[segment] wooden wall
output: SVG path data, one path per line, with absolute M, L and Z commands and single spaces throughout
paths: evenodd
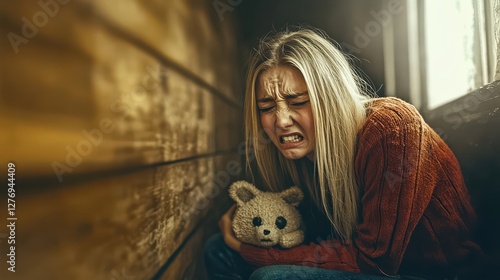
M 241 175 L 241 157 L 237 148 L 242 140 L 241 118 L 242 68 L 238 31 L 230 10 L 219 16 L 211 1 L 109 0 L 42 0 L 38 1 L 19 0 L 0 2 L 0 139 L 1 159 L 0 178 L 6 182 L 8 161 L 16 164 L 16 273 L 6 271 L 7 233 L 6 225 L 7 199 L 6 183 L 0 194 L 0 279 L 9 279 L 203 279 L 201 250 L 204 240 L 216 230 L 217 217 L 229 206 L 226 186 Z

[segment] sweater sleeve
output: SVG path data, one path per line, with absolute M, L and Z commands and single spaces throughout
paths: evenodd
M 258 267 L 262 266 L 283 264 L 294 265 L 299 265 L 355 272 L 361 272 L 356 262 L 357 250 L 352 246 L 347 246 L 334 239 L 321 241 L 320 244 L 311 242 L 309 245 L 302 245 L 289 249 L 267 248 L 263 248 L 243 243 L 240 252 L 241 256 L 248 262 Z
M 331 269 L 389 275 L 397 274 L 404 253 L 413 231 L 430 200 L 436 178 L 435 163 L 428 161 L 434 157 L 429 156 L 431 146 L 427 138 L 428 128 L 413 106 L 396 104 L 374 112 L 368 118 L 358 136 L 358 149 L 355 161 L 356 173 L 360 186 L 361 216 L 352 245 L 346 245 L 334 240 L 324 241 L 319 244 L 302 245 L 288 250 L 272 248 L 260 248 L 245 244 L 241 247 L 241 254 L 244 259 L 253 264 L 259 266 L 274 264 L 292 264 L 314 266 Z

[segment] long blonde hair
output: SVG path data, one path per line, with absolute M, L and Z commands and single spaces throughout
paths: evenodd
M 314 200 L 330 221 L 338 237 L 345 242 L 350 242 L 358 221 L 358 190 L 354 164 L 357 134 L 366 118 L 366 110 L 369 106 L 371 98 L 363 92 L 369 88 L 351 67 L 345 56 L 331 43 L 326 35 L 319 30 L 301 29 L 297 31 L 285 31 L 262 39 L 258 47 L 254 52 L 250 61 L 246 83 L 245 112 L 245 126 L 247 167 L 253 175 L 250 161 L 255 160 L 262 179 L 269 190 L 277 191 L 286 187 L 287 178 L 291 179 L 295 185 L 301 186 L 305 184 Z M 263 131 L 257 106 L 255 89 L 257 77 L 262 71 L 278 65 L 293 65 L 303 74 L 308 89 L 313 116 L 316 142 L 315 149 L 314 174 L 310 174 L 303 160 L 289 160 L 282 155 Z

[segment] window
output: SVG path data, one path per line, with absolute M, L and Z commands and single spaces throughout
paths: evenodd
M 500 65 L 500 40 L 500 0 L 401 0 L 405 11 L 392 16 L 392 20 L 384 28 L 383 37 L 386 96 L 396 96 L 413 104 L 416 108 L 425 113 L 460 97 L 492 81 L 495 77 L 495 68 Z M 500 79 L 500 69 L 496 69 L 496 78 Z M 383 0 L 387 2 L 393 0 Z
M 423 64 L 425 76 L 425 88 L 428 111 L 457 98 L 477 88 L 492 81 L 495 61 L 494 56 L 493 29 L 490 15 L 491 11 L 491 5 L 490 0 L 482 1 L 444 0 L 436 1 L 425 0 L 421 7 L 423 34 L 425 60 Z

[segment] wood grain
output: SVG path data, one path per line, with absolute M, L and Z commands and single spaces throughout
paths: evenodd
M 215 147 L 226 150 L 242 136 L 234 129 L 241 113 L 239 107 L 220 98 L 213 90 L 232 98 L 239 93 L 236 86 L 240 78 L 230 71 L 236 64 L 233 40 L 221 40 L 233 29 L 229 23 L 216 22 L 216 26 L 206 27 L 213 11 L 200 2 L 192 6 L 182 1 L 171 3 L 152 1 L 145 3 L 138 1 L 117 2 L 111 1 L 73 1 L 58 6 L 58 12 L 42 26 L 37 27 L 36 35 L 25 44 L 19 45 L 17 54 L 6 36 L 0 42 L 0 58 L 4 66 L 0 68 L 0 81 L 1 146 L 5 148 L 5 157 L 22 163 L 32 176 L 55 176 L 55 170 L 66 175 L 83 173 L 170 161 L 213 152 Z M 28 22 L 36 26 L 36 15 L 44 11 L 36 1 L 3 1 L 0 11 L 1 18 L 0 31 L 6 34 L 12 32 L 22 36 Z M 117 33 L 109 24 L 114 23 L 143 42 L 140 46 Z M 103 141 L 96 145 L 90 143 L 88 133 Z M 178 67 L 193 70 L 191 77 L 179 72 Z M 168 59 L 178 62 L 178 66 L 164 65 Z M 198 76 L 212 87 L 198 84 Z M 215 140 L 213 135 L 223 135 L 222 141 Z M 108 127 L 109 133 L 103 132 L 100 126 Z M 228 124 L 235 133 L 227 133 Z M 27 146 L 39 147 L 28 152 Z M 161 50 L 151 54 L 150 48 Z M 148 26 L 148 32 L 144 32 L 144 26 Z
M 160 161 L 158 136 L 160 131 L 160 125 L 157 121 L 161 108 L 154 106 L 161 94 L 159 87 L 144 93 L 138 99 L 136 89 L 147 74 L 145 68 L 159 65 L 153 58 L 100 30 L 96 29 L 94 33 L 106 47 L 96 48 L 92 56 L 84 55 L 83 50 L 68 49 L 45 42 L 30 42 L 19 55 L 3 55 L 2 59 L 9 66 L 2 68 L 2 100 L 1 104 L 2 126 L 8 133 L 2 133 L 0 143 L 2 147 L 7 147 L 5 156 L 25 167 L 30 175 L 41 175 L 54 174 L 53 167 L 54 162 L 67 166 L 71 173 L 86 172 L 130 165 L 156 162 Z
M 84 183 L 66 186 L 34 196 L 20 192 L 17 197 L 17 247 L 18 265 L 15 279 L 112 279 L 111 274 L 124 271 L 138 279 L 150 279 L 180 246 L 202 219 L 215 219 L 211 212 L 220 213 L 221 203 L 213 208 L 214 201 L 227 201 L 227 185 L 218 183 L 226 180 L 215 179 L 210 174 L 225 172 L 229 175 L 228 180 L 234 181 L 240 174 L 231 171 L 226 165 L 234 160 L 239 162 L 239 154 L 229 154 L 224 156 L 212 157 L 163 166 L 117 177 L 106 178 Z M 6 254 L 1 254 L 0 259 L 5 264 Z M 0 277 L 4 278 L 6 270 L 2 268 Z M 201 252 L 201 247 L 191 254 L 195 255 Z
M 184 77 L 157 62 L 154 58 L 107 32 L 98 28 L 90 32 L 99 45 L 90 56 L 81 49 L 59 49 L 48 43 L 30 42 L 19 55 L 0 55 L 8 67 L 1 67 L 1 76 L 5 78 L 0 85 L 2 94 L 0 106 L 1 124 L 0 146 L 8 148 L 3 153 L 7 159 L 15 160 L 35 176 L 55 176 L 56 169 L 62 179 L 69 174 L 85 173 L 175 160 L 213 152 L 217 149 L 227 150 L 235 147 L 241 138 L 240 111 Z M 25 147 L 38 147 L 28 151 Z
M 219 212 L 219 215 L 212 215 L 206 218 L 209 218 L 203 221 L 200 225 L 199 229 L 189 238 L 173 261 L 160 276 L 159 279 L 165 280 L 176 279 L 206 279 L 207 277 L 204 264 L 202 249 L 206 241 L 210 236 L 218 231 L 216 218 L 223 214 Z M 220 206 L 228 204 L 219 203 Z M 211 211 L 216 212 L 215 209 Z
M 215 222 L 228 203 L 226 188 L 228 184 L 241 176 L 240 155 L 236 152 L 243 139 L 241 109 L 238 102 L 241 89 L 241 65 L 234 22 L 230 20 L 220 21 L 209 1 L 115 1 L 55 0 L 36 1 L 4 1 L 0 3 L 0 34 L 11 34 L 0 38 L 0 144 L 2 159 L 16 162 L 18 183 L 16 201 L 18 222 L 16 226 L 17 270 L 14 278 L 4 270 L 0 271 L 0 279 L 144 279 L 148 279 L 167 263 L 167 275 L 198 277 L 203 274 L 189 274 L 189 270 L 200 265 L 199 257 L 204 239 L 217 228 Z M 5 262 L 6 254 L 1 254 L 0 261 Z M 0 211 L 0 218 L 5 219 L 5 213 Z M 188 258 L 193 266 L 185 265 Z
M 237 36 L 234 19 L 231 13 L 226 13 L 228 19 L 220 21 L 211 1 L 197 0 L 186 1 L 178 0 L 166 2 L 157 0 L 153 1 L 130 0 L 125 2 L 116 0 L 114 1 L 92 1 L 92 7 L 101 18 L 123 30 L 149 46 L 156 52 L 160 53 L 170 60 L 184 67 L 234 102 L 238 102 L 242 86 L 240 77 L 234 66 L 241 63 L 238 51 Z M 144 31 L 146 25 L 149 32 Z

